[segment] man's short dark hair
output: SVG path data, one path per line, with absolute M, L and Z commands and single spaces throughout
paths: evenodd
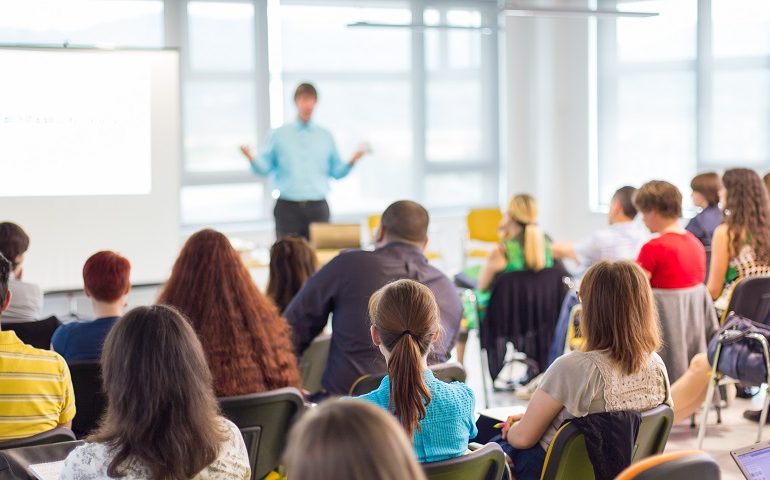
M 2 222 L 0 225 L 0 251 L 7 260 L 11 262 L 13 268 L 16 269 L 16 258 L 24 253 L 28 250 L 30 241 L 29 237 L 19 225 L 9 222 Z
M 644 213 L 655 211 L 663 218 L 674 219 L 680 218 L 682 214 L 682 196 L 677 187 L 667 181 L 654 180 L 644 184 L 637 192 L 635 196 L 634 202 L 638 210 Z
M 306 95 L 311 96 L 316 99 L 318 98 L 317 91 L 313 84 L 307 83 L 302 83 L 298 85 L 295 91 L 294 98 L 295 102 L 300 96 L 304 96 Z
M 8 260 L 0 252 L 0 303 L 4 302 L 7 296 L 8 292 L 8 286 L 10 277 L 10 273 L 12 270 L 12 266 L 10 261 Z
M 637 190 L 635 187 L 629 186 L 623 186 L 615 192 L 612 198 L 613 200 L 618 201 L 621 206 L 624 215 L 633 220 L 637 215 L 638 211 L 634 203 L 634 196 Z
M 427 211 L 423 206 L 416 202 L 407 200 L 402 200 L 394 203 L 387 207 L 382 216 L 381 221 L 381 225 L 389 239 L 399 239 L 411 242 L 423 242 L 427 240 L 427 236 L 429 221 L 429 215 Z

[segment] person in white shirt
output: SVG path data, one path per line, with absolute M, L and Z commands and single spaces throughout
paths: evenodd
M 43 305 L 43 293 L 40 287 L 34 284 L 22 281 L 25 254 L 29 247 L 30 238 L 20 226 L 10 222 L 1 222 L 0 227 L 0 252 L 11 262 L 13 270 L 9 282 L 9 289 L 13 294 L 11 303 L 3 316 L 3 322 L 8 323 L 15 323 L 36 321 L 40 319 Z
M 635 260 L 642 246 L 649 238 L 648 233 L 634 222 L 637 212 L 633 202 L 636 188 L 629 186 L 624 186 L 616 191 L 611 199 L 608 217 L 609 226 L 595 232 L 583 241 L 577 244 L 567 243 L 553 243 L 552 250 L 555 258 L 574 260 L 578 265 L 577 273 L 580 277 L 592 265 L 602 260 L 614 261 L 619 260 Z

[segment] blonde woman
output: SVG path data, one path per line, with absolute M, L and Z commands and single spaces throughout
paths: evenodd
M 417 461 L 410 442 L 403 428 L 391 414 L 374 405 L 355 400 L 333 400 L 324 403 L 306 414 L 292 430 L 284 457 L 288 480 L 324 480 L 335 479 L 358 480 L 425 480 L 425 475 Z
M 583 308 L 581 327 L 585 340 L 584 349 L 560 357 L 546 371 L 524 414 L 510 417 L 502 431 L 503 448 L 513 461 L 516 480 L 538 479 L 545 459 L 545 454 L 557 430 L 565 420 L 595 413 L 633 410 L 641 412 L 655 407 L 663 403 L 671 404 L 670 388 L 665 365 L 656 353 L 661 343 L 660 330 L 651 288 L 644 272 L 639 266 L 629 261 L 611 262 L 603 261 L 590 268 L 581 282 L 580 292 Z
M 489 290 L 497 274 L 504 272 L 529 270 L 538 271 L 553 266 L 553 256 L 550 241 L 542 231 L 538 224 L 538 207 L 535 199 L 527 194 L 518 194 L 512 198 L 498 228 L 501 241 L 490 253 L 479 275 L 478 288 L 483 291 Z

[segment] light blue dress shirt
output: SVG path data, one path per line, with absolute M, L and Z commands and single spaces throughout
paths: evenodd
M 275 189 L 279 190 L 281 199 L 293 201 L 301 201 L 324 200 L 329 190 L 329 177 L 341 179 L 351 171 L 352 165 L 341 160 L 334 140 L 330 132 L 312 122 L 304 123 L 299 120 L 295 120 L 276 129 L 269 135 L 264 150 L 251 162 L 252 169 L 256 174 L 271 177 Z
M 459 382 L 446 383 L 436 379 L 431 370 L 425 370 L 424 379 L 432 398 L 426 409 L 426 416 L 419 423 L 420 428 L 414 432 L 413 446 L 419 462 L 424 463 L 439 461 L 461 456 L 467 451 L 469 440 L 476 437 L 478 432 L 475 422 L 475 398 L 472 390 L 464 384 Z M 357 398 L 377 405 L 389 411 L 390 387 L 390 376 L 385 376 L 378 389 Z

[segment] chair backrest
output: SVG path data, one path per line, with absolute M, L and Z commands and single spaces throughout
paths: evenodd
M 304 404 L 303 397 L 297 389 L 289 387 L 268 392 L 232 397 L 220 398 L 219 403 L 224 415 L 240 428 L 249 456 L 252 472 L 251 479 L 261 479 L 278 466 L 286 442 L 290 427 L 304 410 Z
M 428 480 L 501 480 L 505 469 L 505 456 L 500 446 L 496 443 L 489 443 L 472 453 L 451 459 L 422 465 Z
M 733 312 L 746 318 L 750 319 L 759 323 L 770 324 L 770 276 L 758 276 L 756 277 L 747 277 L 738 282 L 734 288 L 730 297 L 728 308 L 724 311 L 725 315 L 729 312 Z
M 502 218 L 502 213 L 499 208 L 479 208 L 477 209 L 471 209 L 466 218 L 467 230 L 469 239 L 486 242 L 496 242 L 500 240 L 497 233 L 497 228 Z
M 431 365 L 430 368 L 436 378 L 447 383 L 456 381 L 465 382 L 466 378 L 466 373 L 462 365 L 456 362 L 448 362 L 446 363 Z M 359 396 L 370 392 L 378 388 L 386 374 L 380 373 L 378 374 L 366 374 L 361 376 L 354 382 L 349 391 L 349 396 Z
M 16 480 L 20 479 L 35 478 L 30 475 L 27 470 L 29 466 L 44 463 L 62 461 L 77 447 L 85 443 L 81 441 L 68 441 L 47 445 L 33 446 L 16 448 L 0 451 L 0 480 Z
M 95 430 L 102 416 L 106 410 L 107 404 L 106 396 L 102 389 L 101 364 L 97 361 L 72 361 L 69 365 L 75 396 L 76 414 L 73 420 L 72 429 L 79 438 L 83 438 Z
M 28 437 L 16 439 L 0 442 L 0 450 L 4 450 L 8 449 L 53 444 L 63 442 L 70 442 L 76 440 L 75 434 L 70 429 L 62 427 L 55 427 L 57 428 Z
M 594 478 L 594 470 L 588 455 L 584 438 L 579 429 L 571 423 L 567 423 L 558 430 L 547 452 L 541 478 L 543 480 L 566 480 L 579 478 L 588 480 Z M 662 452 L 665 447 L 673 421 L 673 411 L 665 404 L 641 413 L 642 418 L 634 448 L 632 463 Z
M 317 249 L 336 249 L 359 248 L 361 245 L 361 228 L 360 224 L 335 224 L 314 222 L 309 225 L 309 236 L 311 245 Z
M 57 317 L 53 316 L 45 319 L 32 322 L 12 323 L 4 323 L 1 327 L 5 330 L 14 331 L 19 339 L 24 343 L 37 348 L 48 350 L 51 346 L 51 340 L 54 333 L 61 324 Z
M 312 394 L 318 392 L 323 388 L 321 383 L 323 374 L 325 370 L 330 348 L 331 340 L 331 335 L 320 335 L 314 339 L 304 353 L 299 363 L 299 368 L 301 375 L 303 388 Z
M 648 458 L 630 466 L 619 475 L 615 480 L 657 480 L 678 479 L 717 480 L 721 478 L 719 466 L 715 460 L 703 451 L 697 450 L 687 450 L 657 455 Z
M 672 409 L 667 405 L 663 404 L 641 413 L 642 419 L 637 436 L 634 454 L 632 462 L 636 462 L 646 458 L 663 452 L 667 442 L 673 423 L 674 414 Z
M 585 438 L 577 427 L 571 423 L 566 423 L 556 433 L 547 451 L 540 480 L 569 480 L 574 479 L 589 480 L 594 478 L 594 470 L 587 453 Z

